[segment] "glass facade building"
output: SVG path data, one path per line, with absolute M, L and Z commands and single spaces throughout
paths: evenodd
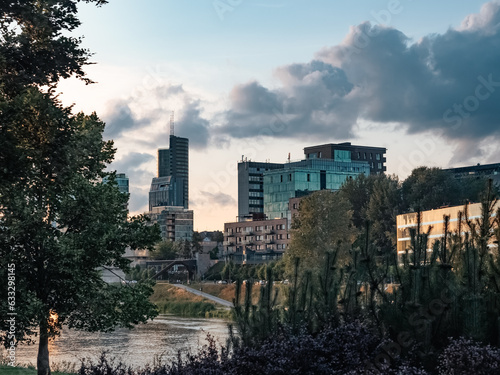
M 357 161 L 351 161 L 347 154 L 338 156 L 342 157 L 342 161 L 327 159 L 311 159 L 285 164 L 283 169 L 270 171 L 264 173 L 264 182 L 263 186 L 264 194 L 264 213 L 269 219 L 282 218 L 287 218 L 289 223 L 291 222 L 291 211 L 289 205 L 289 199 L 307 195 L 312 192 L 325 189 L 334 191 L 339 190 L 346 179 L 355 177 L 360 174 L 370 175 L 370 166 L 367 162 Z
M 176 206 L 181 206 L 187 209 L 189 200 L 189 139 L 170 135 L 169 140 L 170 144 L 168 149 L 158 149 L 158 166 L 157 170 L 158 176 L 152 182 L 150 194 L 150 200 L 149 204 L 150 208 L 156 206 L 163 206 L 167 201 L 165 196 L 165 191 L 171 192 L 169 196 L 169 205 Z M 162 189 L 153 190 L 154 187 L 158 187 L 158 185 L 163 185 Z M 166 185 L 164 178 L 171 177 L 171 179 Z M 154 193 L 161 190 L 164 191 L 163 193 Z M 164 196 L 162 198 L 155 198 L 159 196 Z

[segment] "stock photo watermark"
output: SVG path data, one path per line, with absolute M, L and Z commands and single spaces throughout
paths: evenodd
M 16 292 L 15 275 L 16 271 L 14 262 L 8 265 L 7 284 L 8 293 L 7 298 L 8 309 L 6 322 L 8 323 L 7 339 L 8 341 L 7 353 L 8 365 L 14 367 L 16 360 L 16 339 L 15 341 L 16 333 Z
M 213 7 L 218 16 L 221 21 L 223 21 L 227 12 L 232 12 L 244 1 L 242 0 L 214 0 L 212 3 Z

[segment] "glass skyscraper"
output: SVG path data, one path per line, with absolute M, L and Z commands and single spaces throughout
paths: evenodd
M 170 135 L 170 144 L 168 149 L 158 149 L 158 177 L 152 181 L 152 188 L 150 192 L 150 208 L 156 206 L 162 206 L 166 204 L 159 204 L 165 201 L 165 191 L 172 191 L 168 200 L 170 206 L 179 206 L 188 209 L 189 195 L 189 139 Z M 157 199 L 156 195 L 162 195 L 164 196 Z M 172 177 L 168 181 L 164 177 Z

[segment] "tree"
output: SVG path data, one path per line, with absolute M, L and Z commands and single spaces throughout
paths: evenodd
M 201 252 L 202 248 L 202 244 L 203 239 L 200 233 L 194 230 L 191 242 L 191 244 L 193 252 Z M 189 256 L 187 257 L 191 257 L 191 248 L 189 251 Z
M 451 206 L 464 204 L 468 201 L 480 201 L 482 192 L 485 188 L 487 184 L 487 179 L 468 179 L 458 180 L 450 173 L 437 168 L 420 167 L 413 170 L 411 174 L 402 184 L 402 190 L 404 209 L 408 211 L 428 210 L 438 208 L 442 206 L 451 205 Z
M 179 244 L 169 240 L 165 240 L 158 243 L 150 254 L 152 259 L 161 260 L 173 260 L 177 258 L 179 251 Z
M 366 213 L 367 209 L 373 189 L 374 182 L 377 177 L 372 175 L 368 176 L 362 174 L 353 179 L 347 179 L 344 183 L 339 193 L 350 203 L 352 211 L 352 221 L 355 227 L 362 230 L 364 227 L 367 215 Z
M 103 124 L 95 114 L 88 116 L 82 114 L 72 115 L 49 95 L 30 89 L 1 114 L 12 124 L 13 135 L 19 142 L 16 149 L 21 155 L 19 177 L 9 185 L 3 185 L 0 194 L 0 270 L 6 270 L 8 265 L 14 265 L 16 294 L 16 339 L 20 341 L 39 330 L 39 353 L 37 362 L 39 374 L 50 374 L 48 340 L 56 336 L 63 323 L 72 328 L 83 329 L 91 331 L 110 330 L 117 325 L 127 327 L 155 316 L 157 309 L 146 299 L 153 291 L 148 283 L 132 287 L 125 285 L 108 285 L 102 281 L 99 268 L 110 266 L 127 270 L 129 261 L 122 257 L 126 247 L 136 248 L 151 248 L 159 239 L 158 227 L 146 225 L 145 217 L 127 218 L 126 202 L 128 197 L 120 192 L 114 183 L 114 174 L 109 175 L 111 183 L 103 183 L 104 168 L 113 158 L 112 142 L 102 142 Z M 1 311 L 4 317 L 7 313 L 6 298 L 7 290 L 3 286 Z M 6 336 L 2 334 L 2 340 L 7 343 Z
M 380 253 L 385 254 L 393 253 L 396 242 L 396 217 L 401 211 L 402 202 L 401 197 L 400 184 L 396 176 L 377 175 L 374 181 L 373 187 L 367 207 L 366 212 L 366 219 L 369 223 L 370 227 L 370 240 Z
M 158 227 L 148 225 L 146 217 L 127 218 L 126 195 L 120 193 L 114 181 L 114 174 L 103 172 L 114 156 L 113 142 L 102 141 L 104 124 L 96 115 L 74 114 L 58 102 L 55 88 L 58 80 L 74 75 L 88 82 L 82 68 L 88 63 L 89 53 L 79 46 L 81 40 L 65 36 L 80 24 L 75 14 L 78 0 L 11 0 L 0 3 L 0 276 L 5 281 L 8 274 L 15 287 L 14 300 L 4 282 L 0 288 L 0 313 L 4 316 L 15 311 L 14 327 L 16 341 L 28 340 L 37 330 L 39 335 L 38 374 L 50 375 L 48 340 L 56 337 L 63 324 L 88 331 L 110 331 L 116 326 L 130 327 L 135 324 L 156 316 L 156 308 L 147 300 L 152 291 L 151 284 L 113 285 L 104 283 L 101 276 L 101 267 L 117 267 L 127 271 L 129 261 L 122 257 L 126 247 L 151 249 L 160 238 Z M 2 319 L 0 340 L 8 346 L 12 340 L 6 330 L 11 324 Z M 103 5 L 103 0 L 81 0 Z M 108 183 L 102 183 L 104 177 L 110 178 Z
M 302 200 L 299 211 L 299 215 L 295 219 L 292 225 L 292 238 L 289 249 L 285 254 L 286 267 L 289 275 L 292 274 L 296 258 L 300 259 L 300 267 L 311 270 L 319 270 L 324 262 L 327 253 L 334 253 L 335 262 L 341 263 L 345 261 L 355 233 L 351 224 L 352 213 L 349 202 L 339 194 L 324 190 L 313 193 Z

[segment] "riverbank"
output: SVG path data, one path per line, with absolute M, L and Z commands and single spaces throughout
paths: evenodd
M 234 302 L 236 290 L 236 285 L 234 284 L 199 283 L 194 283 L 189 286 L 230 302 Z M 280 284 L 275 284 L 273 287 L 273 291 L 278 293 L 276 303 L 278 305 L 283 305 L 288 295 L 289 290 L 288 285 Z M 252 285 L 252 304 L 257 304 L 259 300 L 260 296 L 261 285 Z M 246 285 L 242 285 L 242 288 L 240 298 L 240 303 L 243 303 L 243 298 L 246 292 Z
M 216 318 L 227 319 L 231 319 L 232 315 L 231 311 L 203 297 L 195 295 L 185 290 L 178 288 L 171 284 L 165 283 L 157 283 L 154 287 L 154 292 L 150 299 L 152 303 L 157 304 L 160 314 L 172 314 L 177 316 L 188 317 Z

